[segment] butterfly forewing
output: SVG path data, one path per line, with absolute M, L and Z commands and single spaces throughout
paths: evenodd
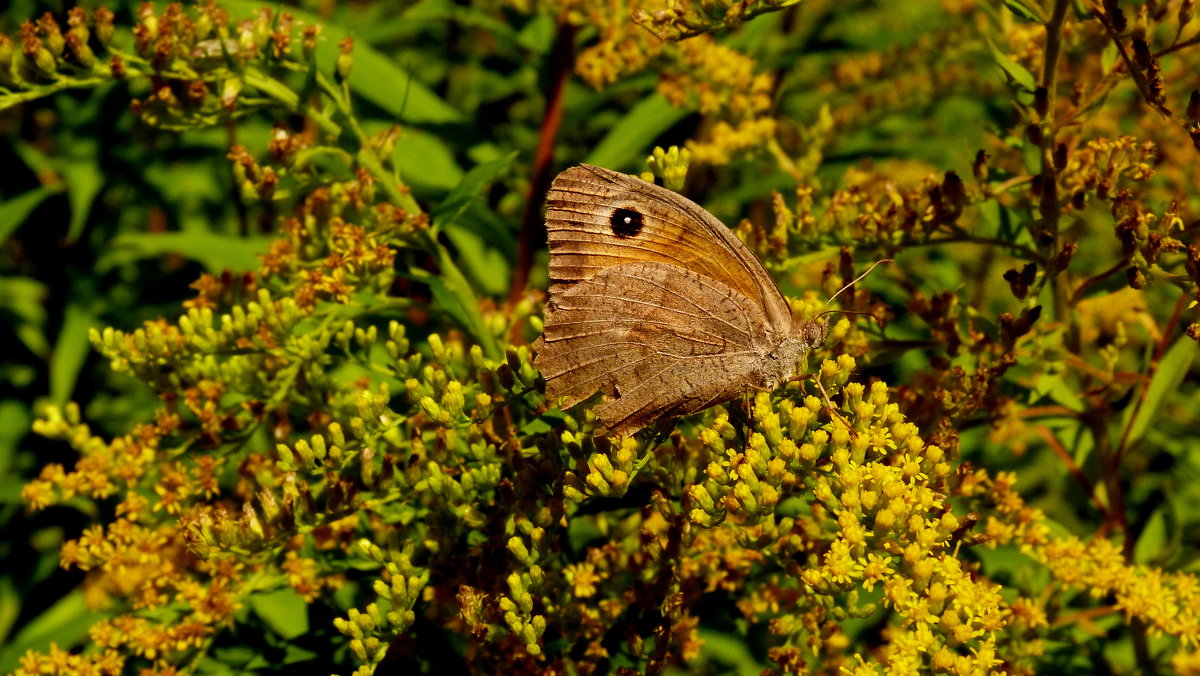
M 759 305 L 772 325 L 782 330 L 791 325 L 791 314 L 786 302 L 759 261 L 722 223 L 698 205 L 673 192 L 631 176 L 589 165 L 583 165 L 560 172 L 547 196 L 547 225 L 550 253 L 551 299 L 574 283 L 588 279 L 604 268 L 636 261 L 659 262 L 692 270 L 722 283 Z

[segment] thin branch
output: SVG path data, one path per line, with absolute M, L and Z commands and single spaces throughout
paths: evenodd
M 1081 283 L 1072 295 L 1069 303 L 1072 307 L 1083 299 L 1084 293 L 1091 287 L 1126 268 L 1128 261 L 1123 258 L 1108 269 L 1097 274 Z
M 531 178 L 518 240 L 518 254 L 510 288 L 510 302 L 515 303 L 526 290 L 535 251 L 544 238 L 539 236 L 542 208 L 545 196 L 550 184 L 553 165 L 553 152 L 557 134 L 562 122 L 565 89 L 574 61 L 574 40 L 577 28 L 564 17 L 560 16 L 549 63 L 552 70 L 549 80 L 546 98 L 546 109 L 532 166 Z
M 1109 509 L 1100 500 L 1095 486 L 1085 474 L 1049 428 L 1043 425 L 1039 425 L 1035 429 L 1063 464 L 1074 481 L 1082 488 L 1096 508 L 1098 512 L 1107 518 Z

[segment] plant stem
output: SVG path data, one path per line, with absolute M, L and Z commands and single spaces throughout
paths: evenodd
M 518 253 L 516 265 L 513 270 L 510 291 L 510 302 L 515 303 L 526 290 L 533 260 L 533 253 L 543 239 L 540 235 L 541 208 L 550 185 L 555 141 L 562 122 L 565 88 L 574 60 L 574 40 L 577 28 L 560 15 L 550 59 L 551 72 L 546 97 L 546 108 L 533 161 L 530 183 L 518 239 Z

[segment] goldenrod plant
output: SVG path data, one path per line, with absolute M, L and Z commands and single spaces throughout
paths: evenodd
M 0 211 L 0 480 L 6 488 L 0 585 L 0 672 L 16 674 L 464 673 L 613 674 L 885 674 L 1200 673 L 1200 510 L 1200 391 L 1197 387 L 1200 173 L 1200 28 L 1193 1 L 921 0 L 899 3 L 755 0 L 503 1 L 299 4 L 204 0 L 194 4 L 11 5 L 0 23 L 0 126 L 5 132 Z M 585 162 L 641 175 L 705 204 L 761 258 L 801 317 L 841 308 L 799 379 L 625 436 L 596 436 L 595 399 L 563 411 L 531 362 L 547 293 L 544 195 L 556 171 Z M 874 261 L 894 261 L 824 302 Z

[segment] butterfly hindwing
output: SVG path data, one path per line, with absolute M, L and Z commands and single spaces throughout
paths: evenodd
M 664 415 L 689 413 L 742 392 L 753 383 L 755 370 L 773 336 L 762 330 L 766 316 L 754 302 L 729 287 L 694 270 L 658 262 L 640 262 L 608 267 L 559 294 L 552 303 L 535 363 L 545 378 L 548 397 L 563 397 L 563 406 L 570 406 L 602 390 L 609 399 L 598 411 L 608 431 L 628 433 Z

